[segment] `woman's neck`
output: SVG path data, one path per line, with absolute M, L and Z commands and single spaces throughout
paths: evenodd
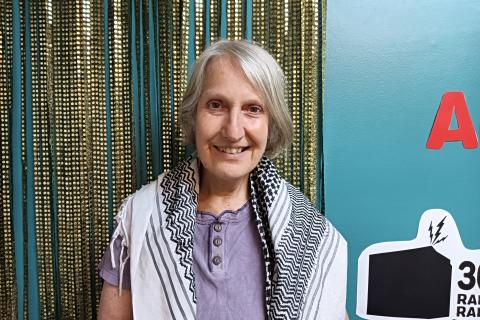
M 236 210 L 242 207 L 249 198 L 248 189 L 248 176 L 238 180 L 232 181 L 227 181 L 210 176 L 205 170 L 201 170 L 200 189 L 197 209 L 201 211 L 207 211 L 212 213 L 218 215 L 225 210 Z

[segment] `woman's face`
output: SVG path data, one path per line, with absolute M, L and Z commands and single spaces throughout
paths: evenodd
M 260 160 L 265 150 L 268 136 L 268 112 L 258 92 L 247 79 L 237 62 L 228 56 L 214 58 L 207 66 L 201 95 L 197 106 L 195 136 L 196 145 L 198 156 L 204 167 L 204 173 L 210 179 L 219 179 L 225 182 L 233 182 L 248 178 L 249 173 L 254 169 Z

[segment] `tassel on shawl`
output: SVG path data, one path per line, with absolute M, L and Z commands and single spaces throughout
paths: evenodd
M 121 250 L 119 260 L 119 282 L 118 286 L 119 292 L 119 296 L 121 296 L 122 292 L 123 276 L 126 263 L 129 258 L 129 249 L 128 251 L 129 244 L 129 240 L 127 231 L 124 223 L 126 216 L 127 211 L 127 207 L 130 205 L 130 201 L 133 195 L 131 195 L 125 200 L 120 208 L 116 217 L 117 226 L 112 236 L 110 244 L 111 264 L 113 269 L 117 269 L 116 263 L 114 257 L 114 243 L 118 236 L 122 237 L 121 246 Z M 126 248 L 126 255 L 124 258 L 124 251 Z

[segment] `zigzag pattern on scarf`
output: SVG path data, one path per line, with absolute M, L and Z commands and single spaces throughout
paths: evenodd
M 173 170 L 167 173 L 163 179 L 161 185 L 163 191 L 162 194 L 163 201 L 162 202 L 165 207 L 166 223 L 166 229 L 170 231 L 170 240 L 176 244 L 175 252 L 179 257 L 180 265 L 185 268 L 184 276 L 189 282 L 189 290 L 191 291 L 194 304 L 196 300 L 193 269 L 193 245 L 195 222 L 195 214 L 197 199 L 198 196 L 195 190 L 195 171 L 192 165 L 192 156 L 188 159 L 182 162 Z
M 261 236 L 263 256 L 265 260 L 266 276 L 266 281 L 265 285 L 267 313 L 269 315 L 272 289 L 273 267 L 273 262 L 275 259 L 275 253 L 268 218 L 268 213 L 280 188 L 281 179 L 277 173 L 274 164 L 268 158 L 263 157 L 258 166 L 254 169 L 250 175 L 250 200 L 252 208 L 255 213 L 257 227 Z
M 288 192 L 292 203 L 292 209 L 290 221 L 286 228 L 280 242 L 275 262 L 276 262 L 275 271 L 276 276 L 273 286 L 271 318 L 276 319 L 299 319 L 304 302 L 309 283 L 316 266 L 321 242 L 326 229 L 326 220 L 299 190 L 287 183 Z

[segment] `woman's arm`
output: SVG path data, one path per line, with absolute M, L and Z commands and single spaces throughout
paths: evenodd
M 100 302 L 98 313 L 98 320 L 132 320 L 133 318 L 132 306 L 131 291 L 127 289 L 123 289 L 120 297 L 118 287 L 112 285 L 107 282 L 104 282 Z

